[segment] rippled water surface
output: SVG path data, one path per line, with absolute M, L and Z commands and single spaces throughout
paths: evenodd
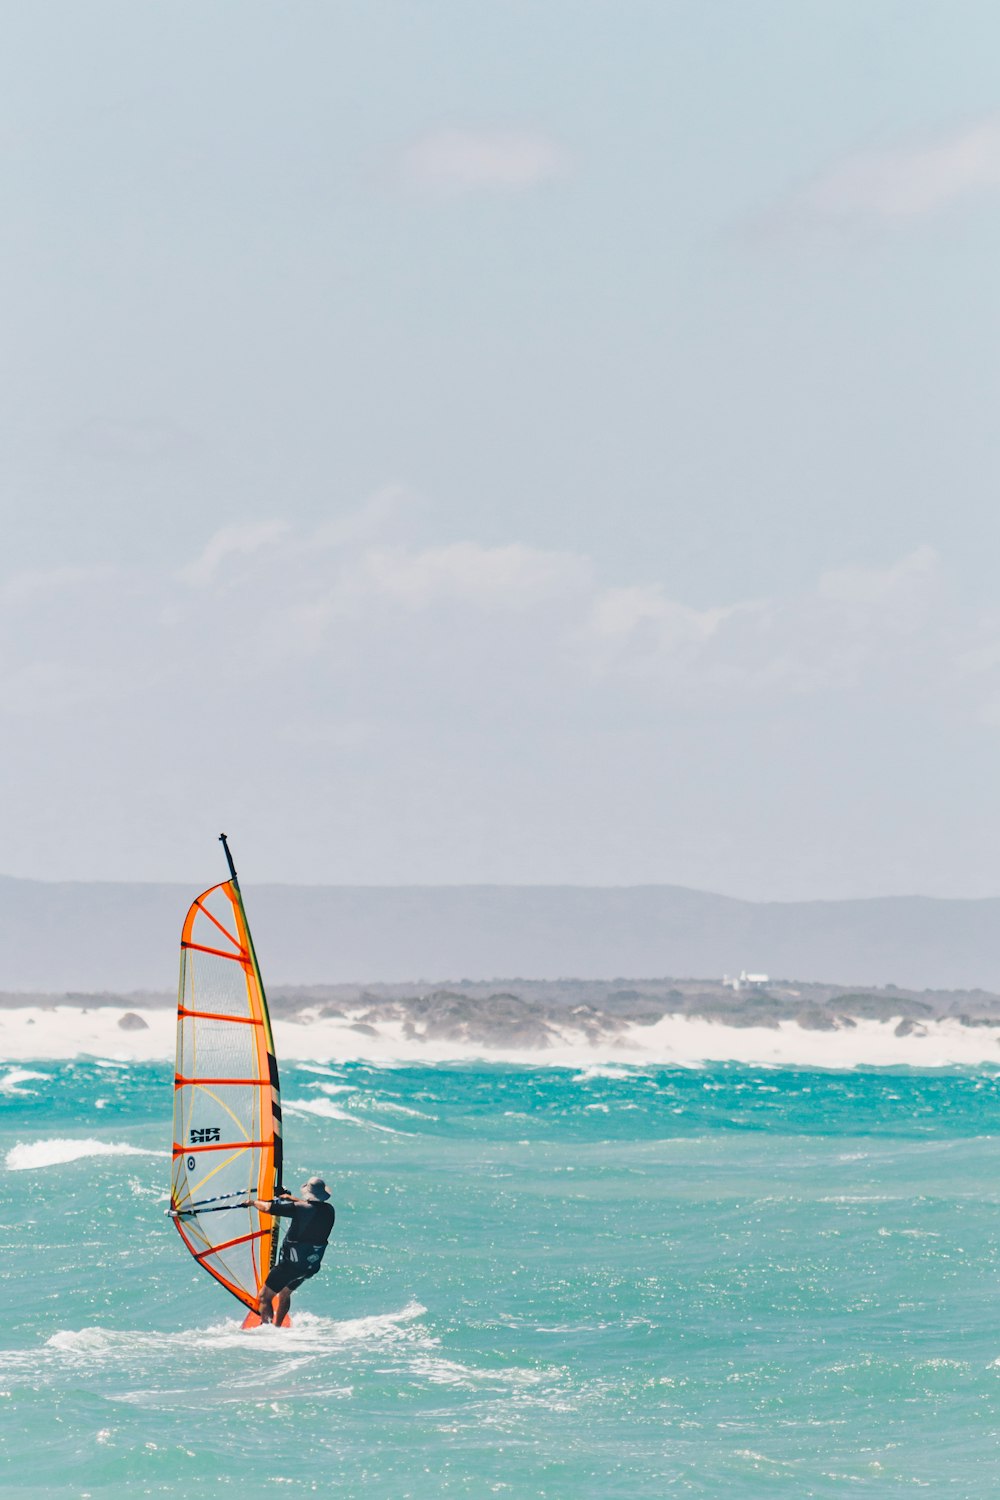
M 164 1214 L 168 1173 L 170 1069 L 85 1061 L 0 1069 L 4 1318 L 0 1339 L 0 1483 L 8 1492 L 58 1496 L 336 1493 L 351 1497 L 580 1497 L 909 1495 L 920 1490 L 979 1498 L 1000 1489 L 1000 1297 L 995 1289 L 1000 1200 L 1000 1081 L 992 1074 L 778 1072 L 737 1067 L 677 1070 L 288 1066 L 284 1076 L 290 1186 L 314 1170 L 333 1180 L 339 1223 L 323 1272 L 295 1298 L 293 1330 L 240 1332 L 241 1308 L 192 1263 Z

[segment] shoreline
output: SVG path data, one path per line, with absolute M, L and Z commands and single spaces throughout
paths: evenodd
M 967 1024 L 951 1016 L 914 1025 L 900 1017 L 861 1019 L 820 1031 L 787 1018 L 768 1025 L 732 1025 L 718 1019 L 669 1012 L 651 1023 L 627 1021 L 599 1030 L 576 1023 L 572 1012 L 550 1027 L 541 1042 L 480 1034 L 469 1024 L 457 1035 L 443 1036 L 405 1016 L 387 1015 L 373 1024 L 370 1010 L 359 1006 L 330 1017 L 314 1007 L 272 1020 L 277 1052 L 281 1061 L 325 1063 L 348 1062 L 420 1065 L 485 1062 L 538 1066 L 583 1068 L 606 1065 L 644 1067 L 701 1065 L 730 1062 L 762 1066 L 792 1066 L 838 1070 L 898 1066 L 928 1069 L 956 1066 L 1000 1066 L 1000 1026 Z M 0 1011 L 0 1057 L 13 1064 L 95 1057 L 120 1062 L 169 1062 L 174 1056 L 175 1014 L 165 1006 L 129 1008 L 119 1002 L 118 1006 L 28 1005 Z

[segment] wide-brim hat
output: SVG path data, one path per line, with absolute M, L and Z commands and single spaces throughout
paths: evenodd
M 314 1176 L 304 1184 L 304 1195 L 307 1200 L 322 1201 L 330 1200 L 330 1194 L 322 1177 Z

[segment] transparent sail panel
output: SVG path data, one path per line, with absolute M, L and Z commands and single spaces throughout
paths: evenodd
M 247 1305 L 254 1305 L 273 1258 L 277 1226 L 272 1217 L 248 1205 L 251 1198 L 271 1198 L 278 1186 L 274 1176 L 280 1165 L 280 1113 L 267 1012 L 239 894 L 231 881 L 200 895 L 189 911 L 182 932 L 174 1111 L 172 1202 L 178 1231 L 197 1262 Z

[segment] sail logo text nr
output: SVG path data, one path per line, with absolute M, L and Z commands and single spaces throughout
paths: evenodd
M 221 1139 L 219 1127 L 206 1127 L 202 1128 L 191 1128 L 189 1144 L 207 1144 L 217 1142 Z

